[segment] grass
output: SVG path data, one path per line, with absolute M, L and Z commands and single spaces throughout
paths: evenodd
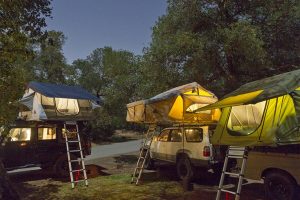
M 76 189 L 71 189 L 71 183 L 63 183 L 60 187 L 56 188 L 53 192 L 49 191 L 45 197 L 44 195 L 43 199 L 64 199 L 68 200 L 75 199 L 86 199 L 113 200 L 117 199 L 122 200 L 128 200 L 132 199 L 136 200 L 140 200 L 177 199 L 180 197 L 183 197 L 183 190 L 179 182 L 166 180 L 154 181 L 148 180 L 137 187 L 135 184 L 130 184 L 131 178 L 130 174 L 119 174 L 117 175 L 105 176 L 89 179 L 89 186 L 85 187 L 82 183 L 74 188 Z M 35 194 L 40 197 L 41 194 Z M 30 199 L 34 199 L 31 195 Z
M 45 183 L 41 182 L 37 185 L 30 181 L 21 183 L 18 184 L 18 188 L 23 191 L 23 195 L 24 199 L 37 200 L 43 199 L 46 200 L 58 199 L 71 200 L 86 200 L 90 199 L 97 200 L 197 200 L 201 199 L 206 200 L 214 200 L 216 197 L 216 189 L 212 190 L 212 185 L 208 184 L 203 184 L 196 186 L 193 191 L 187 192 L 183 191 L 183 188 L 179 181 L 171 177 L 163 177 L 157 178 L 156 173 L 151 172 L 143 175 L 143 181 L 140 185 L 130 184 L 131 180 L 131 174 L 119 174 L 107 176 L 102 176 L 89 179 L 89 186 L 85 187 L 83 183 L 79 184 L 72 190 L 70 182 L 64 182 L 52 180 L 45 180 Z M 252 185 L 244 186 L 241 199 L 246 200 L 259 200 L 263 199 L 263 190 L 261 185 Z M 203 179 L 203 182 L 207 182 L 207 179 Z

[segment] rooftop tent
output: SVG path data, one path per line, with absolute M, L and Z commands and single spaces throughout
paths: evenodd
M 215 122 L 218 120 L 219 114 L 218 110 L 205 111 L 198 113 L 193 113 L 194 110 L 215 102 L 217 101 L 217 97 L 211 92 L 207 90 L 195 82 L 180 86 L 164 92 L 146 100 L 143 100 L 127 104 L 127 121 L 131 122 L 142 123 L 168 123 L 173 122 L 192 123 L 211 122 Z
M 300 143 L 300 133 L 299 129 L 300 125 L 300 69 L 249 83 L 242 86 L 233 92 L 227 95 L 219 101 L 215 103 L 197 110 L 202 111 L 208 109 L 223 108 L 220 119 L 212 139 L 212 144 L 248 146 L 273 145 L 279 145 L 296 143 Z
M 99 99 L 85 90 L 80 87 L 76 86 L 59 85 L 47 83 L 30 82 L 27 87 L 25 93 L 18 103 L 23 106 L 18 116 L 24 119 L 30 121 L 53 120 L 89 120 L 92 116 L 92 110 L 97 107 L 99 107 L 96 102 L 100 100 Z

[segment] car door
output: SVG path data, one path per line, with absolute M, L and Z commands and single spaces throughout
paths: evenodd
M 2 147 L 3 147 L 3 158 L 4 166 L 7 168 L 13 168 L 28 165 L 33 163 L 34 161 L 34 157 L 35 149 L 32 140 L 32 135 L 33 130 L 32 128 L 24 127 L 15 127 L 10 129 L 9 133 Z
M 155 145 L 152 152 L 153 158 L 159 159 L 162 160 L 166 160 L 167 156 L 167 144 L 169 136 L 170 130 L 171 129 L 164 129 L 159 135 L 157 138 L 157 141 L 155 141 Z
M 57 134 L 57 130 L 56 126 L 44 126 L 42 125 L 37 127 L 37 142 L 36 142 L 38 158 L 39 161 L 42 165 L 51 163 L 52 162 L 57 158 L 57 153 L 60 149 L 62 145 L 61 146 L 58 142 Z
M 176 156 L 177 152 L 183 148 L 182 137 L 183 139 L 182 134 L 183 136 L 181 128 L 178 128 L 170 130 L 170 135 L 166 144 L 166 151 L 167 153 L 166 158 L 167 160 L 172 162 L 176 162 Z

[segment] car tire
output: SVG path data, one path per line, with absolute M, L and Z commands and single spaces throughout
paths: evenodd
M 70 176 L 69 172 L 69 168 L 67 155 L 60 155 L 58 159 L 56 161 L 54 165 L 54 169 L 53 170 L 55 174 L 56 175 L 60 177 L 66 178 L 66 177 Z M 74 170 L 78 168 L 78 163 L 74 162 L 72 162 L 72 169 Z M 71 160 L 75 160 L 77 159 L 75 155 L 70 154 L 70 158 Z
M 192 179 L 194 175 L 194 170 L 192 165 L 188 157 L 186 156 L 182 156 L 180 157 L 179 157 L 176 163 L 177 174 L 179 179 L 184 180 L 192 180 Z
M 297 185 L 295 181 L 287 174 L 280 172 L 269 172 L 265 177 L 264 181 L 264 185 L 266 197 L 269 200 L 294 200 L 297 191 Z

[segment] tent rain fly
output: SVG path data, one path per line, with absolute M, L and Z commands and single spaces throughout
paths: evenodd
M 300 70 L 296 70 L 246 84 L 229 94 L 219 101 L 213 104 L 201 108 L 196 111 L 200 111 L 217 108 L 222 108 L 222 113 L 218 124 L 212 139 L 212 144 L 227 145 L 249 146 L 272 145 L 279 144 L 277 145 L 300 143 L 300 86 Z
M 22 99 L 19 100 L 19 104 L 22 105 L 22 110 L 19 114 L 20 118 L 30 121 L 53 120 L 77 120 L 86 120 L 91 119 L 93 109 L 100 106 L 96 103 L 99 99 L 85 90 L 79 87 L 73 86 L 62 85 L 58 85 L 47 83 L 30 82 L 24 94 Z

